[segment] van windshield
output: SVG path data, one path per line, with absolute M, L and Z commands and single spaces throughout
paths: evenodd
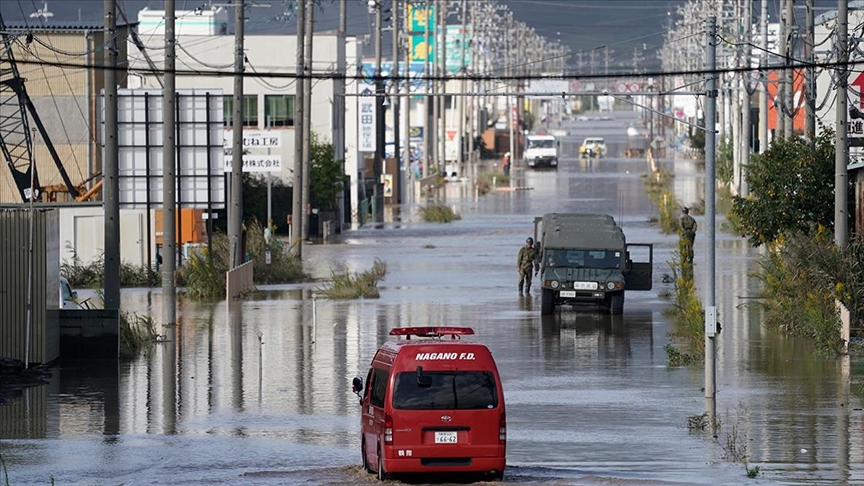
M 600 269 L 619 269 L 621 264 L 621 252 L 610 250 L 554 250 L 550 249 L 545 251 L 545 265 L 549 267 L 577 268 Z
M 397 375 L 393 404 L 396 409 L 415 410 L 487 409 L 497 408 L 497 395 L 495 379 L 492 373 L 487 371 L 423 371 L 423 376 L 431 386 L 421 387 L 418 383 L 418 374 L 414 372 L 402 372 Z

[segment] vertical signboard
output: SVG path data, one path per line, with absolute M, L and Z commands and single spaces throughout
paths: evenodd
M 427 19 L 426 3 L 413 3 L 409 2 L 407 5 L 406 19 L 407 17 L 410 32 L 424 32 L 427 28 L 427 23 L 431 33 L 434 33 L 435 25 L 435 5 L 429 5 L 429 18 Z
M 376 152 L 376 102 L 378 98 L 374 95 L 375 90 L 373 85 L 365 84 L 360 84 L 358 88 L 361 94 L 358 98 L 358 150 L 361 152 Z

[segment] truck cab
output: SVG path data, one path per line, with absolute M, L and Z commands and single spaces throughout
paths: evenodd
M 623 313 L 625 291 L 651 290 L 653 274 L 653 244 L 627 243 L 622 227 L 617 226 L 612 216 L 603 214 L 561 213 L 550 213 L 535 219 L 535 241 L 539 242 L 540 256 L 541 315 L 552 315 L 558 305 L 599 305 L 614 315 Z
M 554 136 L 542 134 L 526 135 L 526 143 L 523 158 L 527 167 L 534 168 L 544 167 L 557 169 L 558 165 L 558 154 L 560 143 Z

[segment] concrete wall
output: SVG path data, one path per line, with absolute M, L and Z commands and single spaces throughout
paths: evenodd
M 62 359 L 81 359 L 94 360 L 101 359 L 116 360 L 119 356 L 119 311 L 115 309 L 100 309 L 86 310 L 58 310 L 60 333 L 60 355 Z

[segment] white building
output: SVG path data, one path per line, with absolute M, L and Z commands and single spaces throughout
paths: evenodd
M 272 155 L 281 155 L 282 171 L 275 175 L 291 185 L 295 164 L 294 149 L 295 105 L 295 81 L 292 76 L 296 71 L 296 35 L 256 35 L 247 33 L 244 38 L 245 62 L 243 126 L 251 130 L 283 130 L 281 149 L 273 149 Z M 187 20 L 197 16 L 195 12 L 176 12 L 176 89 L 221 89 L 224 97 L 226 136 L 230 142 L 233 111 L 234 36 L 221 26 L 226 20 L 218 9 L 211 12 L 205 10 L 197 24 Z M 345 159 L 345 172 L 350 178 L 352 207 L 343 209 L 350 215 L 358 206 L 357 106 L 356 97 L 350 96 L 340 103 L 340 81 L 335 79 L 315 79 L 312 83 L 312 129 L 320 141 L 334 142 L 335 157 Z M 362 46 L 355 37 L 346 37 L 343 46 L 337 34 L 321 34 L 314 35 L 312 68 L 314 74 L 337 74 L 344 68 L 349 76 L 357 72 Z M 150 59 L 157 70 L 164 66 L 164 11 L 145 10 L 139 12 L 140 36 Z M 160 84 L 145 56 L 134 46 L 130 44 L 129 69 L 130 73 L 129 88 L 161 89 Z M 343 158 L 338 147 L 338 121 L 344 115 L 346 132 Z M 347 87 L 348 93 L 356 93 L 356 84 L 348 80 Z M 276 221 L 284 221 L 284 215 L 274 215 Z M 181 24 L 181 17 L 188 25 Z

